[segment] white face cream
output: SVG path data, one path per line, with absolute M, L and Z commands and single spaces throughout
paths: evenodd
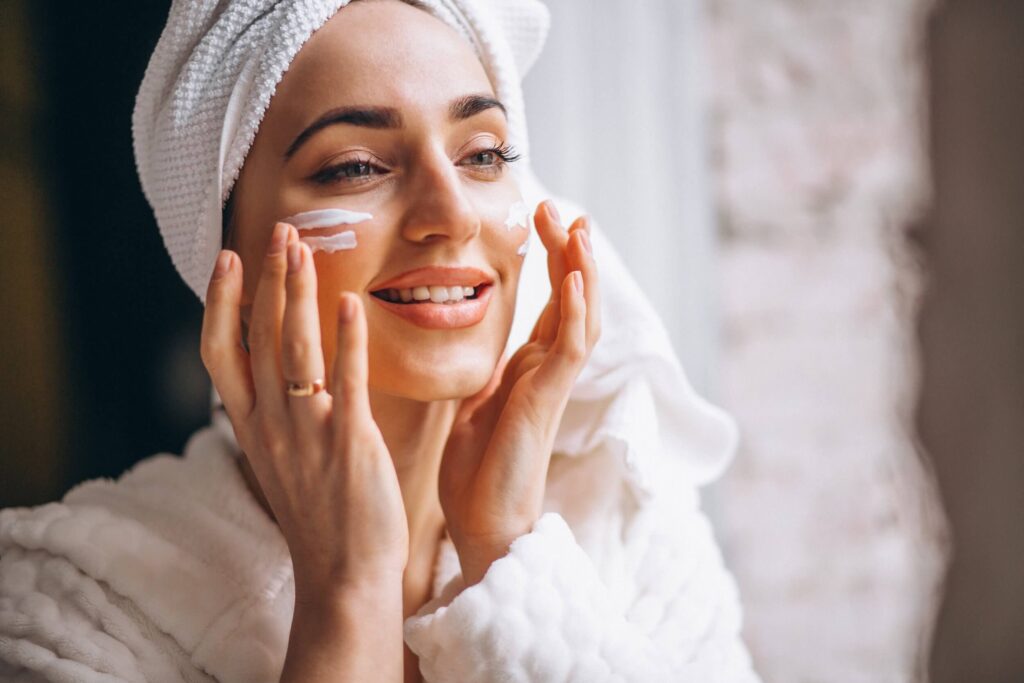
M 517 227 L 530 228 L 530 221 L 532 214 L 530 207 L 525 201 L 520 200 L 510 205 L 508 215 L 505 221 L 506 230 L 510 230 Z
M 292 224 L 300 231 L 322 230 L 344 225 L 359 223 L 371 219 L 372 214 L 335 208 L 303 212 L 284 219 L 282 221 Z M 357 245 L 356 236 L 354 231 L 349 230 L 331 235 L 323 236 L 300 236 L 300 240 L 306 243 L 310 248 L 312 252 L 321 251 L 332 253 L 336 251 L 354 249 Z
M 514 228 L 525 228 L 527 231 L 526 237 L 524 241 L 517 250 L 517 254 L 525 257 L 528 250 L 531 235 L 532 213 L 529 205 L 524 200 L 520 200 L 509 206 L 508 216 L 505 221 L 506 230 L 511 230 Z

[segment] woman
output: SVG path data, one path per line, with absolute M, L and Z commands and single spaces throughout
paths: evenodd
M 529 170 L 519 79 L 539 53 L 547 27 L 547 13 L 537 1 L 209 2 L 176 2 L 143 82 L 133 121 L 139 174 L 177 269 L 206 305 L 200 351 L 224 410 L 188 442 L 183 458 L 162 454 L 142 462 L 118 480 L 81 483 L 56 504 L 0 512 L 0 672 L 6 680 L 89 681 L 757 681 L 739 634 L 738 595 L 698 506 L 695 487 L 718 475 L 736 443 L 730 419 L 692 394 L 655 316 L 600 233 L 571 203 L 549 200 Z M 541 240 L 547 263 L 529 257 L 531 223 Z

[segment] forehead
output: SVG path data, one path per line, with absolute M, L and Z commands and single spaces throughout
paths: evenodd
M 494 92 L 485 71 L 471 45 L 456 30 L 425 11 L 396 0 L 358 0 L 338 11 L 302 48 L 282 80 L 275 98 L 287 117 L 305 119 L 327 107 L 357 104 L 384 105 L 445 115 L 448 101 L 470 92 Z

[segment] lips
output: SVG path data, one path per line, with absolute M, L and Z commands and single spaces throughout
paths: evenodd
M 475 325 L 484 319 L 494 287 L 490 285 L 485 285 L 478 288 L 475 298 L 462 300 L 456 303 L 434 303 L 429 301 L 413 303 L 397 303 L 374 296 L 370 297 L 376 304 L 399 317 L 420 327 L 428 329 L 455 329 L 469 327 Z
M 483 270 L 473 267 L 435 266 L 427 266 L 408 271 L 394 278 L 373 285 L 368 289 L 372 292 L 388 289 L 396 289 L 413 288 L 419 286 L 461 286 L 474 287 L 493 284 L 493 278 Z

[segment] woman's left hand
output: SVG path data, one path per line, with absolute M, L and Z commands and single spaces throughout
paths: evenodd
M 588 217 L 580 216 L 567 231 L 562 227 L 551 200 L 539 204 L 534 223 L 546 251 L 552 293 L 528 340 L 510 359 L 502 357 L 489 384 L 477 394 L 464 400 L 457 414 L 443 456 L 439 476 L 439 495 L 449 534 L 458 553 L 466 587 L 479 582 L 493 561 L 505 555 L 512 541 L 529 531 L 541 513 L 549 462 L 556 432 L 573 386 L 600 335 L 600 309 L 597 272 L 590 245 Z

